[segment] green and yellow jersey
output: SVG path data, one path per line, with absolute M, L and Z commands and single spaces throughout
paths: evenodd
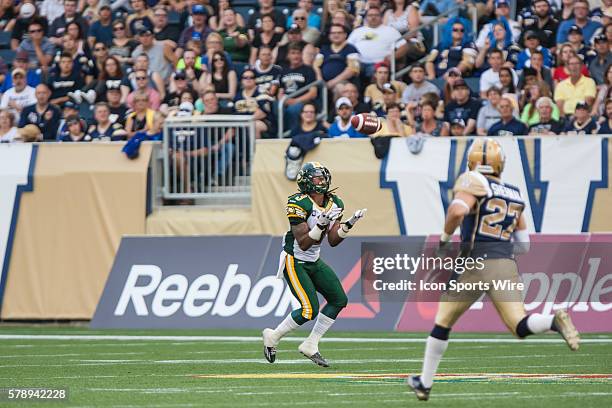
M 322 212 L 326 212 L 335 208 L 344 209 L 344 205 L 341 199 L 335 194 L 328 194 L 325 196 L 324 207 L 319 206 L 308 194 L 297 193 L 289 196 L 286 209 L 287 216 L 290 224 L 289 231 L 284 235 L 283 242 L 283 248 L 286 253 L 291 255 L 300 260 L 308 262 L 315 262 L 319 258 L 320 248 L 320 243 L 325 237 L 327 231 L 324 232 L 319 242 L 313 245 L 306 251 L 301 250 L 291 230 L 291 226 L 306 222 L 310 230 L 316 225 L 318 217 Z M 339 217 L 335 222 L 341 222 Z M 328 227 L 328 229 L 335 223 L 331 223 Z

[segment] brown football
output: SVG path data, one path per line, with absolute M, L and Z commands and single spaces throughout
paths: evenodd
M 358 132 L 369 135 L 373 134 L 379 131 L 382 127 L 382 123 L 377 116 L 366 113 L 359 113 L 361 114 L 354 115 L 351 119 L 351 124 Z

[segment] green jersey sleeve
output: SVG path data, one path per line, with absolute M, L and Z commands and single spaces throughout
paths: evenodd
M 296 225 L 301 223 L 306 222 L 312 210 L 312 205 L 308 197 L 302 194 L 295 194 L 289 197 L 286 208 L 286 212 L 290 225 Z

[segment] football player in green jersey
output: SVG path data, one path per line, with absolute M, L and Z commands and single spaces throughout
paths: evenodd
M 300 308 L 292 311 L 275 329 L 266 328 L 263 332 L 264 354 L 268 362 L 273 363 L 276 357 L 276 347 L 283 336 L 307 322 L 316 318 L 315 324 L 310 335 L 298 348 L 302 354 L 320 366 L 329 367 L 328 363 L 320 354 L 318 348 L 319 341 L 332 325 L 340 311 L 347 305 L 347 297 L 335 272 L 319 258 L 320 245 L 326 234 L 329 244 L 333 247 L 341 243 L 353 227 L 366 213 L 366 209 L 358 210 L 345 222 L 340 223 L 344 207 L 342 200 L 330 190 L 331 175 L 328 169 L 317 162 L 309 162 L 304 165 L 297 177 L 299 192 L 289 196 L 286 210 L 290 228 L 283 238 L 283 249 L 279 262 L 278 277 L 284 276 L 293 294 L 300 303 Z M 321 293 L 327 302 L 320 312 L 317 292 Z

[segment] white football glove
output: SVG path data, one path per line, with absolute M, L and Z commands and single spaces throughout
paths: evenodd
M 348 229 L 351 229 L 360 219 L 364 217 L 367 211 L 367 208 L 366 208 L 355 211 L 352 217 L 350 218 L 344 223 Z
M 317 225 L 321 226 L 322 227 L 326 227 L 341 216 L 343 211 L 341 208 L 336 207 L 326 212 L 322 212 L 318 217 L 317 221 Z

